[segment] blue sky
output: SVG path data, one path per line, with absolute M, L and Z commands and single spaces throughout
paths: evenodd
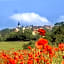
M 31 25 L 29 24 L 38 25 L 46 25 L 44 24 L 53 25 L 55 23 L 61 21 L 59 20 L 64 20 L 64 0 L 0 0 L 0 29 L 11 27 L 16 27 L 17 26 L 17 22 L 20 21 L 21 25 Z

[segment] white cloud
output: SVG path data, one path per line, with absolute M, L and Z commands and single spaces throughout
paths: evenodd
M 42 17 L 39 15 L 35 13 L 17 13 L 19 14 L 14 14 L 11 16 L 10 17 L 11 19 L 22 22 L 22 23 L 26 23 L 25 22 L 29 24 L 33 24 L 38 25 L 36 24 L 41 25 L 46 24 L 50 24 L 50 23 L 47 18 L 43 17 Z
M 63 21 L 64 23 L 64 16 L 60 16 L 57 18 L 57 22 L 62 22 Z

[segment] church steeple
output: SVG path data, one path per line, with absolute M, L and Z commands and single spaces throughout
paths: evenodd
M 18 28 L 20 28 L 20 24 L 21 25 L 19 21 L 18 22 Z
M 19 25 L 21 25 L 19 21 L 18 20 L 17 28 L 16 26 L 15 32 L 18 32 L 19 31 L 21 26 Z

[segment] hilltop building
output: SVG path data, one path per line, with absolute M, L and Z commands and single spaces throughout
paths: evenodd
M 42 28 L 43 29 L 47 29 L 51 30 L 52 28 L 53 27 L 49 25 L 39 26 L 32 26 L 34 25 L 27 26 L 23 26 L 22 28 L 20 23 L 19 20 L 16 28 L 15 27 L 15 32 L 18 32 L 20 29 L 21 27 L 24 33 L 25 28 L 26 29 L 29 29 L 33 31 L 33 33 L 36 33 L 38 29 Z
M 15 32 L 18 32 L 19 31 L 21 26 L 20 22 L 18 22 L 18 24 L 16 28 L 15 27 Z

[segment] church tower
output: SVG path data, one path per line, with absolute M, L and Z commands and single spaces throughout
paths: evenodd
M 18 24 L 17 28 L 20 28 L 20 24 L 21 25 L 19 21 L 18 20 Z
M 18 32 L 19 31 L 21 26 L 19 25 L 21 25 L 19 21 L 18 20 L 18 24 L 15 30 L 15 32 Z

